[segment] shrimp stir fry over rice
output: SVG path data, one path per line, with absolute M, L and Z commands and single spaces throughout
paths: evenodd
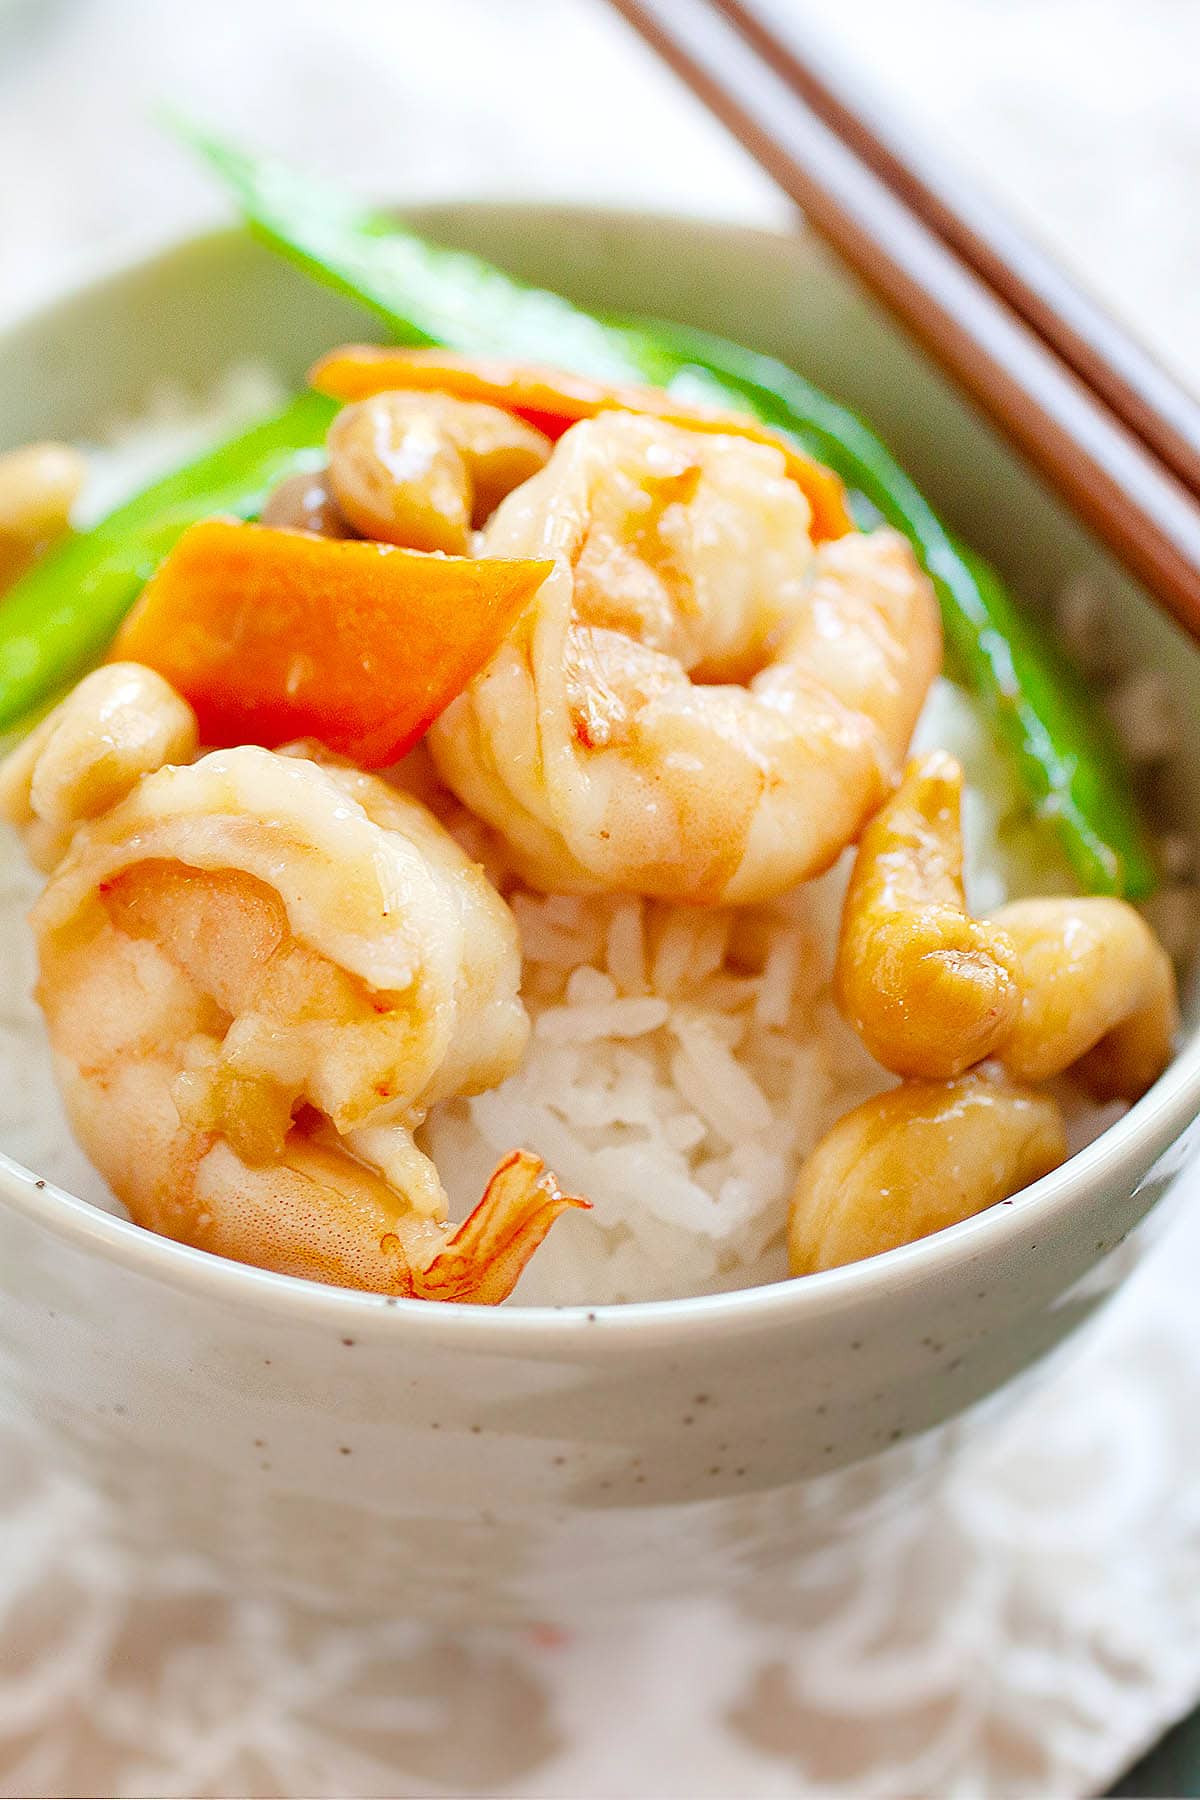
M 525 1271 L 545 1299 L 627 1298 L 810 1274 L 908 1244 L 1008 1198 L 1061 1164 L 1080 1108 L 1134 1103 L 1168 1064 L 1178 1026 L 1174 965 L 1142 911 L 1110 893 L 1019 891 L 977 917 L 968 903 L 961 766 L 951 742 L 904 761 L 931 694 L 942 693 L 939 603 L 907 540 L 888 528 L 856 529 L 838 478 L 753 418 L 543 368 L 353 346 L 324 360 L 314 379 L 340 401 L 321 456 L 278 480 L 254 524 L 197 519 L 142 589 L 109 654 L 30 729 L 0 770 L 0 809 L 47 880 L 32 913 L 40 1005 L 74 1134 L 136 1223 L 199 1249 L 289 1275 L 411 1299 L 500 1303 Z M 0 461 L 0 576 L 51 566 L 83 473 L 68 447 L 36 446 Z

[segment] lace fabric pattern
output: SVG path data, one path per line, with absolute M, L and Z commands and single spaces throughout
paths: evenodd
M 455 1795 L 590 1796 L 1022 1795 L 1099 1790 L 1200 1692 L 1200 1321 L 1195 1304 L 1200 1217 L 1185 1207 L 1166 1239 L 1045 1385 L 1007 1418 L 964 1433 L 963 1447 L 917 1503 L 879 1519 L 862 1538 L 745 1586 L 735 1597 L 681 1602 L 595 1627 L 452 1632 L 397 1618 L 356 1628 L 219 1588 L 203 1564 L 177 1555 L 146 1559 L 117 1546 L 104 1503 L 55 1467 L 36 1423 L 11 1419 L 0 1425 L 0 1794 L 159 1796 Z

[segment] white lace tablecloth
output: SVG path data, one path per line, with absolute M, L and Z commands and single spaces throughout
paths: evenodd
M 1099 1789 L 1200 1694 L 1200 1207 L 1180 1220 L 1072 1361 L 1020 1414 L 967 1449 L 926 1502 L 823 1561 L 725 1599 L 675 1604 L 600 1629 L 451 1634 L 403 1620 L 351 1630 L 219 1591 L 185 1558 L 133 1563 L 106 1545 L 101 1505 L 46 1464 L 36 1432 L 0 1428 L 0 1791 L 7 1795 L 326 1796 L 718 1797 L 1079 1795 Z
M 132 1564 L 107 1543 L 101 1503 L 56 1472 L 34 1425 L 0 1424 L 0 1792 L 9 1795 L 510 1795 L 531 1796 L 1074 1795 L 1098 1789 L 1200 1693 L 1200 1211 L 1193 1209 L 1103 1318 L 1082 1350 L 1020 1413 L 966 1449 L 929 1500 L 850 1551 L 726 1601 L 681 1604 L 604 1630 L 451 1636 L 405 1622 L 350 1631 L 212 1590 L 202 1570 L 181 1560 Z M 0 313 L 52 289 L 119 244 L 138 245 L 216 213 L 206 189 L 152 135 L 144 110 L 163 96 L 381 193 L 524 192 L 668 205 L 773 223 L 788 216 L 774 193 L 594 0 L 380 0 L 206 0 L 7 0 L 0 8 L 0 159 L 21 178 L 0 184 Z M 861 51 L 945 140 L 1027 204 L 1043 227 L 1192 371 L 1200 367 L 1194 304 L 1200 233 L 1191 199 L 1200 167 L 1194 72 L 1200 58 L 1200 10 L 1165 0 L 860 0 L 813 0 L 830 28 L 858 32 Z

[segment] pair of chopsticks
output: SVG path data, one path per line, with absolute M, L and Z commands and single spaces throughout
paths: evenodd
M 611 0 L 615 7 L 711 109 L 804 212 L 818 231 L 1177 621 L 1200 640 L 1200 406 L 1151 357 L 995 210 L 926 151 L 917 149 L 857 82 L 811 42 L 790 7 L 782 25 L 747 0 Z

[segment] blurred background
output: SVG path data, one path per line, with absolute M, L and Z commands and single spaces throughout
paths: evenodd
M 378 196 L 519 195 L 643 204 L 769 224 L 787 222 L 789 206 L 601 0 L 204 0 L 0 0 L 0 316 L 29 304 L 88 267 L 221 217 L 220 202 L 155 124 L 155 110 L 169 103 Z M 1200 210 L 1194 201 L 1200 184 L 1200 5 L 1190 0 L 828 0 L 776 0 L 801 12 L 846 48 L 912 118 L 1006 199 L 1176 365 L 1200 381 Z
M 584 200 L 681 211 L 785 229 L 797 224 L 790 205 L 601 0 L 109 0 L 0 0 L 0 323 L 100 268 L 227 217 L 220 199 L 155 120 L 168 105 L 373 196 L 402 201 L 465 195 Z M 791 3 L 856 60 L 896 105 L 998 195 L 1193 385 L 1200 385 L 1200 0 L 802 0 Z M 59 1627 L 36 1612 L 2 1604 L 8 1573 L 0 1552 L 0 1738 L 7 1742 L 0 1792 L 29 1791 L 14 1772 L 35 1767 L 35 1691 L 55 1701 L 48 1662 Z M 1200 1794 L 1200 1729 L 1118 1791 Z M 0 1448 L 0 1490 L 29 1491 L 31 1519 L 43 1508 L 33 1474 Z M 1194 1702 L 1192 1659 L 1179 1651 L 1179 1684 L 1153 1708 L 1160 1723 Z M 106 1623 L 96 1596 L 87 1624 L 97 1668 L 107 1657 L 100 1640 L 122 1617 L 114 1595 Z M 108 1770 L 86 1726 L 74 1728 L 71 1770 Z M 263 1623 L 248 1622 L 244 1647 L 254 1667 L 264 1662 Z M 784 1762 L 774 1794 L 809 1791 L 788 1779 Z M 217 1779 L 201 1757 L 192 1793 Z M 294 1702 L 255 1690 L 265 1712 Z M 1045 1668 L 1029 1681 L 1057 1679 L 1049 1643 Z M 1174 1523 L 1192 1553 L 1195 1521 Z M 273 1651 L 280 1672 L 289 1664 L 282 1642 Z

